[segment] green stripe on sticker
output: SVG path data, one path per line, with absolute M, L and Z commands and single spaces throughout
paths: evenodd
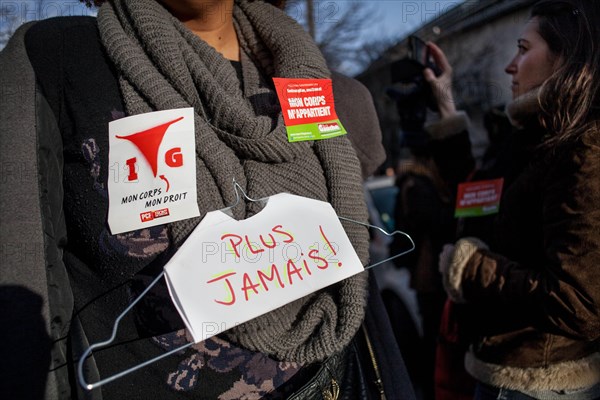
M 470 217 L 476 217 L 489 215 L 493 214 L 498 213 L 499 208 L 497 204 L 493 205 L 485 206 L 480 206 L 468 208 L 461 208 L 455 210 L 455 218 Z
M 321 140 L 344 135 L 347 133 L 345 129 L 338 118 L 334 120 L 315 123 L 304 124 L 286 127 L 289 142 L 293 142 L 317 140 Z

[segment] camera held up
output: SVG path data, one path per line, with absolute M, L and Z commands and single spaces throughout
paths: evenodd
M 409 36 L 409 56 L 393 63 L 391 67 L 391 77 L 392 85 L 386 89 L 386 94 L 395 102 L 405 140 L 410 136 L 410 140 L 423 141 L 422 145 L 426 144 L 428 138 L 423 128 L 425 123 L 428 108 L 433 111 L 437 111 L 437 105 L 431 87 L 424 77 L 423 72 L 425 68 L 431 68 L 438 77 L 441 72 L 431 57 L 425 42 L 415 36 Z

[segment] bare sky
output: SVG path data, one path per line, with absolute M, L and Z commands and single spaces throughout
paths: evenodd
M 435 1 L 399 0 L 315 0 L 315 16 L 317 21 L 323 23 L 334 22 L 337 14 L 350 2 L 361 2 L 368 3 L 373 10 L 373 17 L 365 25 L 361 35 L 365 41 L 374 37 L 378 37 L 388 39 L 404 37 L 426 22 L 444 13 L 466 0 L 439 0 Z M 95 9 L 86 8 L 77 0 L 64 0 L 60 1 L 48 0 L 35 0 L 18 0 L 16 1 L 0 1 L 0 29 L 6 29 L 10 24 L 14 30 L 14 25 L 25 21 L 41 19 L 57 16 L 86 15 L 95 15 Z M 295 18 L 300 19 L 304 17 L 305 11 L 301 5 L 304 1 L 300 0 L 300 5 L 287 11 Z

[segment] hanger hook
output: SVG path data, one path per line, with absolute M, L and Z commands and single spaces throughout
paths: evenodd
M 241 192 L 244 198 L 249 201 L 252 202 L 256 202 L 257 200 L 249 197 L 239 183 L 233 178 L 234 189 L 236 194 L 236 203 L 234 206 L 238 203 L 240 199 L 239 192 Z
M 238 205 L 241 199 L 240 192 L 241 192 L 243 197 L 247 200 L 251 202 L 255 202 L 259 200 L 257 200 L 253 199 L 248 196 L 240 184 L 233 178 L 232 182 L 236 198 L 235 202 L 231 205 L 224 208 L 221 211 L 225 212 L 234 208 Z

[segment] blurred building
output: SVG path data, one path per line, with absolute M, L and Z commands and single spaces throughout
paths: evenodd
M 433 41 L 445 51 L 454 70 L 454 95 L 458 108 L 467 111 L 471 119 L 472 125 L 471 129 L 474 155 L 478 157 L 482 156 L 488 144 L 488 139 L 483 124 L 483 115 L 493 107 L 502 106 L 511 100 L 510 77 L 503 70 L 516 53 L 516 41 L 529 15 L 530 7 L 536 0 L 467 0 L 460 5 L 447 8 L 441 7 L 441 14 L 412 33 L 426 41 Z M 394 102 L 386 96 L 385 89 L 391 85 L 391 63 L 408 55 L 408 42 L 406 38 L 388 50 L 356 78 L 367 86 L 373 97 L 379 117 L 388 158 L 382 170 L 387 167 L 395 167 L 400 156 L 399 149 L 399 120 Z M 411 2 L 413 7 L 425 6 L 423 2 Z M 441 1 L 441 5 L 451 5 L 450 1 Z M 437 118 L 433 112 L 428 118 Z

